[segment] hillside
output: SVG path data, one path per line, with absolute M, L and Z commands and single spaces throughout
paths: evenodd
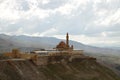
M 0 61 L 0 80 L 120 80 L 120 78 L 114 74 L 111 70 L 103 66 L 102 66 L 98 63 L 94 61 L 84 60 L 79 62 L 74 61 L 76 62 L 67 63 L 51 64 L 44 66 L 36 66 L 32 63 L 29 61 Z
M 105 66 L 110 68 L 111 69 L 117 74 L 120 76 L 120 56 L 118 55 L 111 54 L 113 55 L 107 54 L 102 54 L 88 53 L 84 53 L 87 55 L 92 56 L 97 58 L 97 61 L 99 61 L 99 63 Z

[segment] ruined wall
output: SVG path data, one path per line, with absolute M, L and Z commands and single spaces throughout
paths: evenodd
M 74 55 L 80 54 L 79 55 L 81 54 L 81 56 L 84 52 L 84 50 L 74 50 L 70 52 Z
M 8 52 L 10 53 L 5 53 L 2 55 L 10 58 L 18 58 L 27 59 L 31 59 L 31 57 L 32 57 L 36 54 L 32 54 L 22 53 L 18 53 L 16 54 L 12 53 Z
M 35 56 L 31 59 L 34 64 L 37 65 L 45 65 L 52 64 L 61 63 L 63 60 L 67 62 L 69 61 L 70 56 L 59 55 L 49 56 L 41 56 L 37 55 Z
M 25 59 L 30 59 L 36 54 L 28 54 L 24 53 L 20 55 L 20 58 Z
M 2 55 L 10 58 L 20 58 L 21 54 L 17 53 L 18 54 L 9 53 L 5 53 Z
M 95 60 L 97 59 L 87 56 L 86 57 L 83 53 L 83 50 L 71 50 L 73 51 L 69 50 L 71 51 L 67 50 L 69 51 L 61 51 L 57 52 L 59 51 L 49 53 L 46 55 L 34 54 L 30 54 L 17 52 L 5 53 L 4 55 L 12 58 L 16 58 L 30 60 L 36 65 L 45 65 L 50 64 L 61 63 L 63 61 L 68 62 L 72 62 L 74 60 L 83 60 L 84 59 Z
M 48 63 L 48 56 L 41 56 L 35 55 L 37 56 L 32 57 L 32 59 L 31 59 L 34 64 L 37 65 L 47 65 Z

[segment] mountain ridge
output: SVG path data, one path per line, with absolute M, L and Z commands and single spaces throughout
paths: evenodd
M 45 49 L 53 49 L 61 40 L 64 41 L 66 41 L 62 39 L 58 39 L 53 37 L 35 37 L 22 35 L 18 36 L 11 36 L 3 34 L 0 34 L 0 43 L 2 43 L 1 47 L 0 45 L 0 50 L 7 51 L 9 51 L 13 48 L 18 48 L 22 50 L 22 49 L 26 48 L 27 51 L 30 51 L 32 47 L 33 49 L 31 50 L 36 49 L 34 48 L 39 49 L 42 49 L 40 48 Z M 73 45 L 75 49 L 81 49 L 85 51 L 85 52 L 94 53 L 99 53 L 102 54 L 100 53 L 109 54 L 119 55 L 119 52 L 120 50 L 105 48 L 96 47 L 88 45 L 82 44 L 82 43 L 70 40 L 70 45 Z

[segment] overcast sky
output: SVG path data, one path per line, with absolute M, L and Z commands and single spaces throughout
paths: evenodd
M 101 47 L 107 46 L 111 46 L 120 47 L 120 0 L 0 0 L 0 33 L 3 33 L 11 35 L 21 35 L 40 36 L 46 36 L 55 37 L 63 39 L 65 39 L 65 35 L 68 31 L 70 35 L 70 39 L 73 40 L 86 44 L 97 46 L 103 46 Z

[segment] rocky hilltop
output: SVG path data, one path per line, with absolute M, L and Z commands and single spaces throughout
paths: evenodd
M 7 60 L 9 61 L 0 61 L 0 80 L 120 80 L 120 77 L 119 77 L 113 72 L 109 69 L 101 65 L 95 61 L 85 60 L 78 61 L 74 60 L 73 62 L 65 63 L 63 62 L 55 64 L 50 64 L 43 66 L 38 66 L 34 65 L 31 61 L 27 60 L 18 60 L 20 61 L 15 60 L 11 61 Z

